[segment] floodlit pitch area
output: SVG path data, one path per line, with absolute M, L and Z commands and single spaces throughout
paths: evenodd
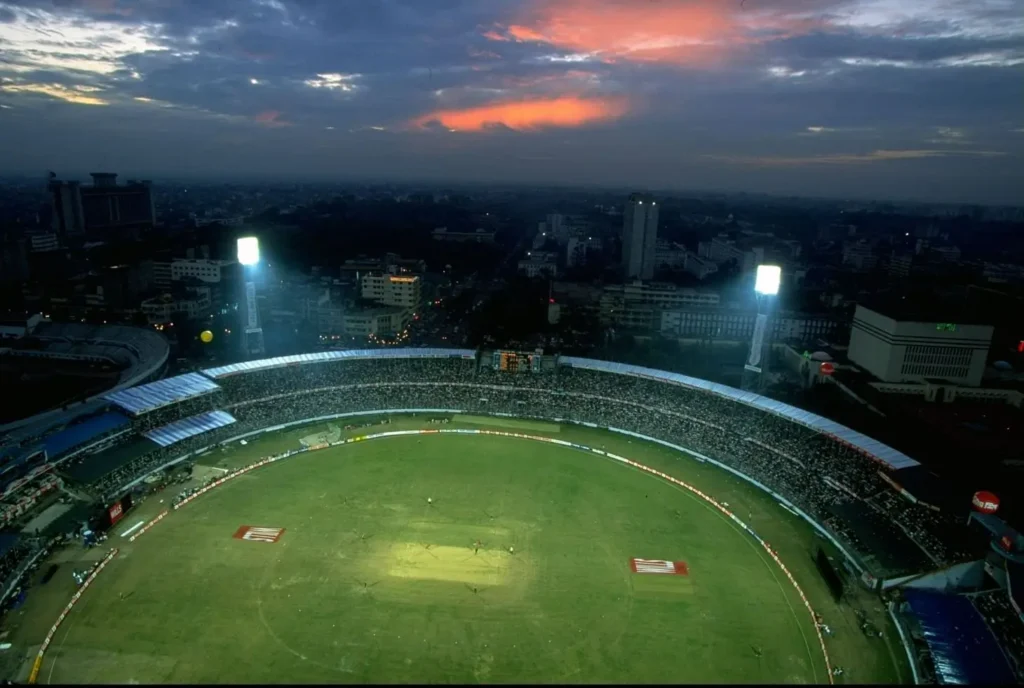
M 428 435 L 380 439 L 302 454 L 243 475 L 174 512 L 134 543 L 117 542 L 123 553 L 109 564 L 61 628 L 43 663 L 39 682 L 183 683 L 388 682 L 828 682 L 813 623 L 793 587 L 761 547 L 719 512 L 679 487 L 602 457 L 541 442 L 493 436 Z M 558 437 L 616 450 L 742 505 L 839 633 L 829 652 L 856 682 L 900 680 L 897 658 L 889 644 L 858 638 L 854 619 L 847 627 L 812 568 L 813 537 L 768 500 L 720 472 L 649 444 L 567 426 Z M 635 573 L 633 558 L 679 562 L 678 574 Z M 276 438 L 232 450 L 231 460 L 259 458 Z

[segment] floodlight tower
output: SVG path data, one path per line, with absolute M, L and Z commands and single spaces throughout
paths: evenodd
M 244 356 L 259 356 L 265 353 L 264 345 L 263 332 L 260 322 L 256 296 L 255 279 L 255 274 L 259 261 L 259 245 L 257 237 L 242 237 L 237 240 L 237 253 L 238 261 L 241 267 L 241 277 L 243 285 L 241 305 L 242 331 L 241 343 Z
M 760 265 L 757 267 L 754 290 L 757 303 L 757 313 L 748 356 L 744 369 L 742 384 L 744 390 L 760 393 L 764 389 L 771 349 L 771 337 L 770 318 L 773 312 L 781 280 L 781 267 L 773 265 Z

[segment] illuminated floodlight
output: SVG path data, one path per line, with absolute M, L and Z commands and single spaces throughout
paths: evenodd
M 237 240 L 237 255 L 239 263 L 245 266 L 257 265 L 259 261 L 259 245 L 257 237 L 242 237 Z
M 758 265 L 756 273 L 755 290 L 758 294 L 769 295 L 774 295 L 778 294 L 781 278 L 781 267 L 772 265 Z

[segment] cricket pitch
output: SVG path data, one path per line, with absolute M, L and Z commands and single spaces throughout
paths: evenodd
M 419 543 L 393 543 L 386 555 L 386 561 L 391 562 L 386 571 L 389 576 L 408 579 L 444 581 L 492 587 L 504 585 L 509 581 L 510 563 L 514 555 L 507 551 L 481 548 L 475 551 L 472 547 L 430 546 Z

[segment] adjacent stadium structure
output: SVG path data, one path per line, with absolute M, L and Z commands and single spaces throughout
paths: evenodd
M 246 362 L 145 384 L 107 395 L 99 412 L 125 418 L 97 443 L 47 455 L 65 511 L 47 522 L 48 495 L 9 521 L 40 536 L 15 558 L 22 563 L 17 617 L 7 616 L 9 678 L 37 682 L 628 682 L 1006 682 L 1017 670 L 1013 640 L 1021 624 L 1012 581 L 1019 579 L 1019 542 L 993 548 L 993 514 L 985 514 L 986 532 L 967 525 L 966 514 L 915 504 L 896 489 L 903 473 L 921 468 L 911 458 L 827 419 L 750 393 L 663 371 L 579 358 L 449 349 L 388 349 L 320 353 Z M 70 532 L 86 549 L 52 548 Z M 957 628 L 942 627 L 943 607 L 956 608 Z M 978 651 L 957 654 L 965 640 Z

